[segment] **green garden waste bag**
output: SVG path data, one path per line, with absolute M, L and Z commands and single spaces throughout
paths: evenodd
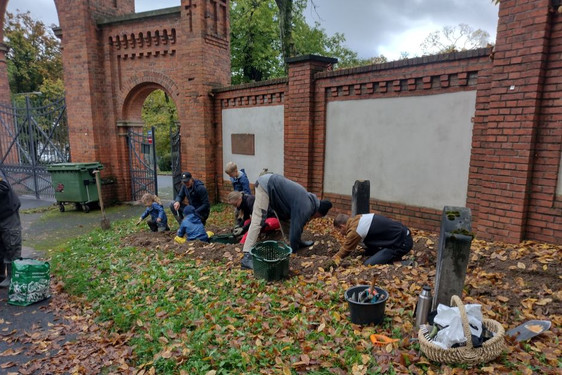
M 24 258 L 12 261 L 12 276 L 8 296 L 8 303 L 13 305 L 26 306 L 41 301 L 50 297 L 50 263 L 33 259 Z

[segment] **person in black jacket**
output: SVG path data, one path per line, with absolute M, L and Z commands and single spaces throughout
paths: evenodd
M 254 196 L 245 194 L 239 191 L 231 191 L 227 197 L 227 202 L 231 205 L 236 208 L 235 227 L 232 232 L 236 236 L 243 236 L 240 243 L 244 244 L 247 236 L 247 232 L 250 226 L 255 198 Z M 276 231 L 280 228 L 280 224 L 274 213 L 270 209 L 266 215 L 262 215 L 262 220 L 260 224 L 261 229 L 261 233 Z
M 362 241 L 365 246 L 365 254 L 369 257 L 364 263 L 365 265 L 388 264 L 399 260 L 413 248 L 413 239 L 410 231 L 406 226 L 399 222 L 376 214 L 362 214 L 351 217 L 345 214 L 338 214 L 334 220 L 334 226 L 344 237 L 344 241 L 342 247 L 333 258 L 337 265 L 340 263 L 341 259 L 347 256 L 356 249 L 356 248 Z
M 11 262 L 21 256 L 22 239 L 21 232 L 21 225 L 19 213 L 19 209 L 21 205 L 20 200 L 9 184 L 4 173 L 0 169 L 0 278 L 3 278 L 0 287 L 5 288 L 10 285 L 11 277 Z M 4 272 L 5 268 L 7 272 L 4 278 Z
M 210 204 L 207 191 L 203 183 L 199 180 L 193 179 L 190 172 L 183 172 L 181 178 L 183 185 L 175 199 L 175 201 L 171 203 L 170 210 L 180 225 L 183 219 L 183 211 L 186 205 L 183 201 L 186 197 L 190 205 L 194 207 L 195 213 L 201 220 L 204 225 L 210 213 Z
M 285 236 L 288 236 L 293 253 L 304 247 L 312 246 L 314 241 L 301 241 L 301 237 L 305 224 L 312 219 L 325 216 L 333 205 L 327 200 L 319 200 L 313 193 L 307 192 L 303 186 L 278 174 L 263 174 L 256 182 L 256 193 L 251 222 L 243 249 L 244 255 L 241 262 L 243 268 L 253 269 L 253 262 L 249 252 L 256 242 L 261 229 L 260 225 L 263 216 L 267 214 L 268 208 L 272 209 L 279 220 Z

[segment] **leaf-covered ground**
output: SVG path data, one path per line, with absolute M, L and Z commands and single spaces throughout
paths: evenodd
M 315 246 L 291 255 L 289 279 L 270 283 L 254 278 L 252 271 L 240 270 L 241 245 L 190 243 L 180 245 L 173 242 L 174 232 L 154 234 L 125 222 L 109 232 L 94 231 L 90 236 L 73 242 L 53 254 L 52 264 L 58 276 L 54 283 L 55 297 L 50 305 L 64 322 L 48 331 L 35 333 L 28 338 L 39 343 L 38 347 L 53 354 L 30 362 L 19 371 L 23 374 L 37 373 L 202 374 L 447 374 L 473 373 L 556 374 L 562 370 L 560 339 L 562 320 L 562 282 L 561 247 L 532 242 L 513 245 L 473 240 L 463 303 L 482 303 L 484 316 L 501 322 L 506 330 L 531 319 L 546 319 L 552 322 L 551 329 L 524 343 L 508 341 L 507 349 L 494 361 L 474 367 L 442 365 L 430 362 L 420 353 L 412 318 L 416 298 L 424 284 L 433 286 L 438 234 L 413 230 L 414 252 L 408 257 L 414 265 L 397 264 L 371 267 L 363 266 L 360 249 L 335 269 L 330 259 L 340 246 L 328 219 L 313 221 L 306 229 L 304 238 L 316 240 Z M 377 284 L 389 292 L 385 321 L 379 326 L 352 325 L 343 293 L 351 286 L 369 283 L 375 275 Z M 226 232 L 232 212 L 225 210 L 212 214 L 207 228 L 217 233 Z M 369 339 L 371 333 L 382 333 L 400 340 L 384 347 L 374 346 Z M 61 336 L 76 335 L 77 339 L 61 345 Z

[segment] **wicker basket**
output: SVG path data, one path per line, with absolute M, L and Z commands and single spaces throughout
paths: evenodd
M 505 348 L 504 336 L 505 332 L 503 326 L 497 321 L 490 319 L 483 319 L 483 325 L 489 330 L 495 333 L 494 337 L 484 342 L 482 347 L 474 348 L 472 344 L 471 333 L 465 308 L 462 302 L 458 296 L 454 295 L 451 299 L 451 306 L 456 305 L 459 309 L 461 317 L 464 334 L 467 340 L 466 346 L 455 348 L 444 349 L 428 340 L 424 335 L 421 330 L 418 333 L 420 348 L 424 355 L 432 361 L 449 364 L 476 364 L 488 362 L 498 357 Z

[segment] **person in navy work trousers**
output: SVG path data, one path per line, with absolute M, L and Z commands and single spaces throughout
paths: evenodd
M 1 279 L 0 288 L 5 288 L 9 287 L 11 279 L 11 262 L 21 256 L 22 241 L 21 230 L 21 225 L 19 211 L 21 204 L 18 197 L 7 180 L 2 170 L 0 170 L 0 281 Z M 4 278 L 4 269 L 7 272 Z
M 204 226 L 210 213 L 210 204 L 207 191 L 202 181 L 192 178 L 191 172 L 184 172 L 181 176 L 181 181 L 183 185 L 175 199 L 176 200 L 170 204 L 170 209 L 175 218 L 180 226 L 184 216 L 183 213 L 185 206 L 184 199 L 188 200 L 190 205 L 195 209 L 195 213 L 201 220 Z
M 365 214 L 357 215 L 351 218 L 347 215 L 343 214 L 338 214 L 334 220 L 334 227 L 345 237 L 344 242 L 341 248 L 333 258 L 337 265 L 345 257 L 349 255 L 362 240 L 366 248 L 365 252 L 368 257 L 364 263 L 365 265 L 388 264 L 399 260 L 413 248 L 413 240 L 410 230 L 400 222 L 392 220 L 383 216 L 374 214 Z
M 237 164 L 233 162 L 230 162 L 226 164 L 225 173 L 230 176 L 230 180 L 233 186 L 233 190 L 242 192 L 248 195 L 252 195 L 250 188 L 248 177 L 245 173 L 244 169 L 238 170 Z
M 279 219 L 284 236 L 288 236 L 292 251 L 296 252 L 301 248 L 313 245 L 314 241 L 302 241 L 301 237 L 304 227 L 310 219 L 324 217 L 333 205 L 327 200 L 319 200 L 314 194 L 309 192 L 301 185 L 278 174 L 263 174 L 256 182 L 256 194 L 252 214 L 251 223 L 243 249 L 244 255 L 241 261 L 242 268 L 252 269 L 254 264 L 249 251 L 256 243 L 261 227 L 262 218 L 270 207 Z

